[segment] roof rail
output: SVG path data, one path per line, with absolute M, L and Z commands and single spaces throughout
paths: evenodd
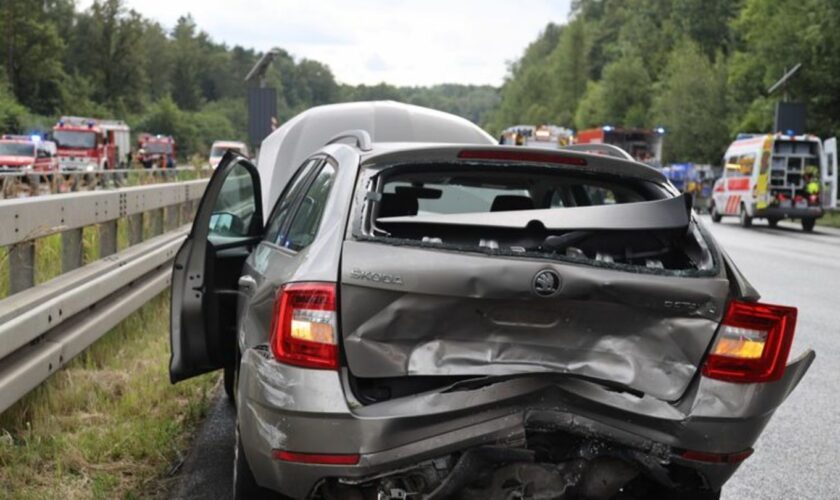
M 362 129 L 354 129 L 345 131 L 331 138 L 325 145 L 333 144 L 348 139 L 355 139 L 356 146 L 362 151 L 370 151 L 372 148 L 371 143 L 372 143 L 370 135 L 368 132 Z
M 598 154 L 602 154 L 630 161 L 635 161 L 637 160 L 624 150 L 614 145 L 599 143 L 587 143 L 585 144 L 573 144 L 561 147 L 560 149 L 594 153 Z

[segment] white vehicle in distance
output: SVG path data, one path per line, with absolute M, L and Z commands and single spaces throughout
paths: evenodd
M 210 168 L 214 169 L 218 166 L 222 158 L 227 150 L 232 150 L 248 158 L 250 158 L 248 147 L 245 143 L 237 141 L 215 141 L 211 147 L 209 159 Z

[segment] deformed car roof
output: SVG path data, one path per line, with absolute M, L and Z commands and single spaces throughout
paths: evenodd
M 479 127 L 467 120 L 451 114 L 417 106 L 390 101 L 371 101 L 325 105 L 312 108 L 295 116 L 267 137 L 262 143 L 257 166 L 261 178 L 264 213 L 268 214 L 272 203 L 280 194 L 288 179 L 299 165 L 308 157 L 317 151 L 336 135 L 349 130 L 366 130 L 374 142 L 430 143 L 495 145 L 496 140 Z

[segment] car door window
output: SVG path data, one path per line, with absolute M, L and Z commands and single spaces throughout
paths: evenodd
M 265 240 L 279 245 L 285 237 L 285 233 L 283 230 L 287 225 L 295 203 L 301 192 L 306 184 L 306 180 L 315 167 L 324 160 L 318 158 L 307 160 L 297 171 L 289 182 L 278 200 L 274 210 L 269 220 Z
M 249 171 L 243 165 L 239 164 L 233 167 L 227 176 L 215 201 L 209 222 L 209 236 L 238 237 L 249 236 L 256 209 L 256 203 L 253 180 Z
M 289 228 L 288 235 L 283 246 L 295 251 L 299 251 L 305 248 L 314 241 L 328 197 L 334 182 L 336 170 L 331 164 L 326 162 L 313 180 L 309 188 L 301 201 L 294 218 Z

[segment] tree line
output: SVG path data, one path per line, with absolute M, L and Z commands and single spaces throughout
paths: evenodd
M 48 131 L 60 114 L 125 119 L 135 132 L 173 134 L 182 154 L 206 154 L 209 144 L 216 139 L 245 139 L 247 131 L 246 86 L 243 78 L 263 54 L 253 49 L 216 42 L 187 15 L 180 18 L 171 30 L 125 6 L 123 0 L 96 0 L 90 8 L 78 12 L 74 0 L 0 0 L 0 85 L 0 132 Z M 315 60 L 298 59 L 281 49 L 266 76 L 267 85 L 277 89 L 279 122 L 315 105 L 354 100 L 393 99 L 452 112 L 482 124 L 487 112 L 499 103 L 498 89 L 489 86 L 441 85 L 430 87 L 397 87 L 385 84 L 370 86 L 354 86 L 338 83 L 328 66 Z
M 767 132 L 772 130 L 774 105 L 782 95 L 767 95 L 765 91 L 789 69 L 802 62 L 802 69 L 786 89 L 790 99 L 807 105 L 809 131 L 826 138 L 840 130 L 840 1 L 826 0 L 574 0 L 568 24 L 549 24 L 518 61 L 512 63 L 501 91 L 501 103 L 487 118 L 486 126 L 494 132 L 516 123 L 554 123 L 579 129 L 604 125 L 666 128 L 664 155 L 670 161 L 718 162 L 730 140 L 739 132 Z

